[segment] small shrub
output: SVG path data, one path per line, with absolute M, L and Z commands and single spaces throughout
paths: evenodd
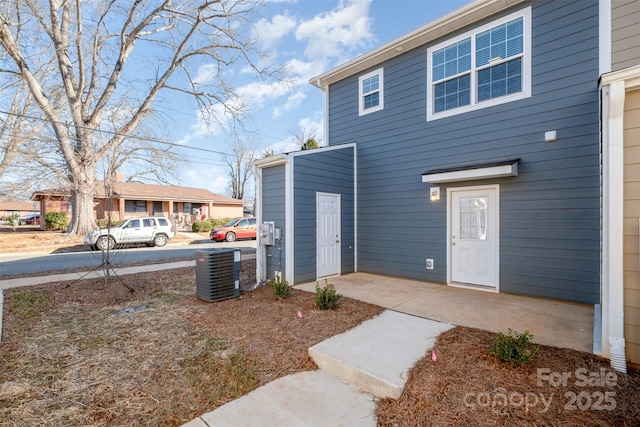
M 195 221 L 192 225 L 192 231 L 195 232 L 208 232 L 212 230 L 212 226 L 211 222 L 204 220 L 206 221 Z
M 281 300 L 289 297 L 292 293 L 292 289 L 286 280 L 283 282 L 280 276 L 276 276 L 271 282 L 271 285 L 273 289 L 274 295 L 278 300 Z
M 69 219 L 67 214 L 63 212 L 50 212 L 45 215 L 45 219 L 46 229 L 56 231 L 62 231 L 66 230 L 69 222 Z
M 211 218 L 207 220 L 205 220 L 211 223 L 211 229 L 217 228 L 222 226 L 226 224 L 232 220 L 232 218 Z
M 508 328 L 508 335 L 499 333 L 494 336 L 494 344 L 491 353 L 506 362 L 514 366 L 519 367 L 531 362 L 535 358 L 540 346 L 531 344 L 533 337 L 528 330 L 523 333 L 519 333 Z
M 318 308 L 323 310 L 332 309 L 337 309 L 339 306 L 339 301 L 341 298 L 343 296 L 337 293 L 333 284 L 328 283 L 327 279 L 325 279 L 325 286 L 321 289 L 318 283 L 315 288 L 316 290 L 315 304 Z
M 16 213 L 15 213 L 8 217 L 9 222 L 12 227 L 16 227 L 21 224 L 20 223 L 19 215 Z

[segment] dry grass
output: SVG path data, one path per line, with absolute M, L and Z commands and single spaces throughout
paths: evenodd
M 65 251 L 82 250 L 88 250 L 88 245 L 82 243 L 85 236 L 74 236 L 58 231 L 39 231 L 36 226 L 21 226 L 14 228 L 6 226 L 0 226 L 0 253 L 12 253 L 37 252 L 52 253 L 61 250 Z M 178 232 L 171 242 L 173 243 L 191 240 Z
M 316 368 L 307 353 L 307 348 L 331 336 L 342 332 L 379 313 L 381 308 L 347 299 L 339 311 L 321 311 L 313 308 L 313 294 L 297 291 L 288 299 L 277 302 L 269 288 L 262 288 L 238 298 L 215 303 L 202 302 L 195 297 L 195 276 L 193 268 L 181 269 L 121 277 L 133 293 L 116 281 L 105 285 L 102 280 L 82 281 L 69 286 L 63 283 L 6 291 L 3 340 L 0 350 L 0 426 L 45 425 L 49 426 L 178 425 L 215 408 L 269 381 L 291 373 Z M 252 271 L 251 262 L 243 261 L 243 268 Z M 299 309 L 304 314 L 301 319 L 296 315 Z

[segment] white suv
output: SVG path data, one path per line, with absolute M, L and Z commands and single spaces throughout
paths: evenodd
M 131 243 L 144 243 L 150 246 L 156 246 L 160 247 L 165 246 L 170 239 L 174 237 L 175 233 L 174 227 L 168 219 L 163 217 L 140 217 L 126 220 L 117 226 L 95 230 L 89 233 L 84 240 L 84 242 L 90 244 L 93 248 L 101 250 L 113 249 L 117 245 L 123 245 Z

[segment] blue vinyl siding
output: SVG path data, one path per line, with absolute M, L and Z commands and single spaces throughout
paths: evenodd
M 354 271 L 354 198 L 354 148 L 350 146 L 343 149 L 313 152 L 294 157 L 294 211 L 295 283 L 312 281 L 316 279 L 316 192 L 341 194 L 341 266 L 343 274 Z
M 358 270 L 443 283 L 447 280 L 446 236 L 447 188 L 500 183 L 500 291 L 590 303 L 599 302 L 600 259 L 600 234 L 598 52 L 598 4 L 594 1 L 545 1 L 532 3 L 532 97 L 432 121 L 426 122 L 427 46 L 417 48 L 377 66 L 384 66 L 385 110 L 358 117 L 358 75 L 353 76 L 331 85 L 329 89 L 329 142 L 336 144 L 355 141 L 357 145 L 358 181 Z M 437 203 L 428 202 L 429 183 L 421 183 L 421 174 L 428 170 L 451 165 L 478 163 L 520 157 L 518 177 L 440 184 L 441 200 Z M 544 142 L 544 132 L 557 130 L 558 140 L 551 143 Z M 434 258 L 435 270 L 425 270 L 425 258 Z M 521 9 L 530 3 L 526 3 L 495 17 Z
M 284 276 L 285 268 L 285 232 L 285 166 L 281 165 L 262 169 L 262 222 L 273 221 L 276 228 L 281 228 L 281 239 L 273 246 L 266 246 L 266 266 L 267 278 L 271 279 L 275 277 L 275 271 L 282 271 L 284 280 L 290 280 Z

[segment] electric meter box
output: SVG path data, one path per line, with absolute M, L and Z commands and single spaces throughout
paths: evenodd
M 274 245 L 274 234 L 275 226 L 274 222 L 265 222 L 259 226 L 259 237 L 261 245 Z

